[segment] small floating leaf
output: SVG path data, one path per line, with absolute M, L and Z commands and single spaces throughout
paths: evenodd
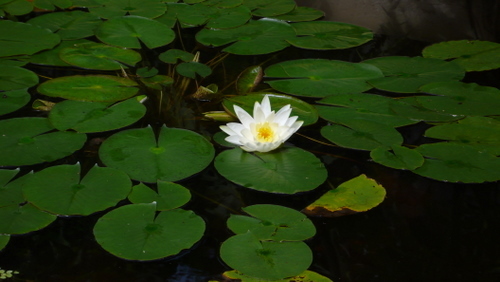
M 132 191 L 128 197 L 131 202 L 136 204 L 139 203 L 146 203 L 157 202 L 156 210 L 161 211 L 169 210 L 177 208 L 182 206 L 188 202 L 191 198 L 191 194 L 189 190 L 181 185 L 171 182 L 161 181 L 157 181 L 157 192 L 145 185 L 146 184 L 141 183 L 133 187 Z
M 253 91 L 254 88 L 259 84 L 262 79 L 263 73 L 262 67 L 260 66 L 251 66 L 244 70 L 238 77 L 236 83 L 236 87 L 238 94 L 247 94 Z
M 371 151 L 370 154 L 371 158 L 376 162 L 389 167 L 397 169 L 402 169 L 413 170 L 421 166 L 424 162 L 424 158 L 418 151 L 401 146 L 393 145 L 388 149 L 385 147 L 379 147 Z
M 217 156 L 215 160 L 215 167 L 222 176 L 235 183 L 256 190 L 274 193 L 292 194 L 304 191 L 309 191 L 319 186 L 326 180 L 327 172 L 323 164 L 312 154 L 299 148 L 291 147 L 285 147 L 268 153 L 249 153 L 237 148 L 224 151 Z
M 242 209 L 251 216 L 237 215 L 231 215 L 227 222 L 227 227 L 236 234 L 243 234 L 249 231 L 253 233 L 258 238 L 262 240 L 287 241 L 299 241 L 309 239 L 315 235 L 316 230 L 312 222 L 302 213 L 286 207 L 275 205 L 253 205 Z
M 368 29 L 358 26 L 345 23 L 340 23 L 328 21 L 313 21 L 311 22 L 293 23 L 292 26 L 296 31 L 297 37 L 288 40 L 288 42 L 296 47 L 308 49 L 321 50 L 328 50 L 352 48 L 363 44 L 373 39 L 373 33 Z
M 368 178 L 363 174 L 341 184 L 336 188 L 329 191 L 313 203 L 306 207 L 303 212 L 309 215 L 335 217 L 367 211 L 379 205 L 384 200 L 386 193 L 385 189 L 374 180 L 369 178 Z
M 265 280 L 271 282 L 333 282 L 330 279 L 315 272 L 307 270 L 295 276 L 283 279 L 275 280 Z M 223 276 L 230 279 L 234 279 L 241 280 L 241 282 L 262 282 L 262 279 L 257 278 L 249 276 L 235 270 L 230 271 L 223 272 Z
M 308 7 L 300 7 L 296 6 L 293 10 L 285 14 L 280 15 L 276 16 L 271 16 L 271 19 L 272 18 L 289 22 L 299 22 L 312 21 L 320 18 L 324 16 L 324 12 L 323 11 Z
M 243 0 L 243 4 L 251 10 L 254 16 L 264 17 L 268 17 L 280 15 L 285 14 L 293 10 L 296 6 L 295 1 L 291 0 L 275 0 L 271 1 L 265 0 Z
M 486 152 L 480 151 L 475 147 L 458 143 L 446 142 L 439 142 L 441 143 L 425 144 L 420 146 L 416 149 L 426 158 L 423 165 L 413 171 L 419 175 L 442 181 L 472 183 L 481 183 L 487 181 L 496 181 L 500 180 L 500 158 Z
M 156 215 L 156 203 L 126 205 L 107 213 L 98 220 L 94 228 L 94 234 L 97 241 L 105 250 L 118 257 L 130 260 L 153 260 L 175 255 L 183 250 L 191 247 L 202 237 L 205 230 L 205 221 L 191 211 L 176 209 L 167 211 L 163 211 Z
M 88 215 L 116 205 L 119 201 L 127 197 L 131 188 L 131 182 L 128 176 L 124 172 L 111 168 L 94 166 L 82 178 L 80 164 L 74 165 L 62 165 L 50 167 L 35 173 L 27 182 L 23 188 L 23 192 L 27 200 L 42 210 L 55 214 L 64 215 Z
M 67 100 L 56 104 L 49 114 L 49 121 L 59 130 L 65 130 L 72 129 L 78 132 L 86 133 L 91 132 L 99 132 L 117 129 L 133 124 L 145 115 L 146 111 L 146 107 L 134 98 L 133 98 L 111 105 L 110 103 L 88 102 Z
M 130 79 L 106 75 L 87 75 L 83 76 L 77 75 L 75 76 L 65 76 L 46 81 L 38 86 L 37 90 L 43 94 L 52 97 L 58 97 L 71 100 L 97 102 L 113 102 L 123 100 L 132 97 L 138 93 L 137 83 Z
M 0 166 L 17 166 L 34 164 L 53 161 L 69 155 L 83 146 L 86 140 L 86 135 L 73 132 L 62 132 L 60 131 L 52 132 L 54 129 L 46 118 L 27 117 L 25 118 L 15 118 L 0 121 L 0 152 Z
M 116 168 L 126 172 L 133 179 L 144 182 L 153 183 L 157 182 L 157 180 L 174 181 L 180 180 L 190 176 L 204 169 L 212 161 L 214 154 L 214 149 L 211 143 L 206 140 L 203 136 L 189 130 L 173 128 L 162 127 L 157 140 L 151 127 L 146 128 L 125 130 L 115 134 L 104 141 L 99 150 L 99 155 L 103 163 L 108 166 Z
M 193 60 L 194 59 L 194 55 L 188 52 L 178 49 L 170 49 L 160 54 L 158 57 L 160 60 L 166 63 L 173 64 L 177 63 L 179 59 L 184 62 L 189 62 Z
M 38 76 L 33 72 L 22 67 L 14 66 L 0 65 L 0 91 L 16 90 L 28 88 L 38 84 Z
M 376 88 L 380 90 L 403 93 L 414 93 L 418 92 L 418 88 L 428 83 L 455 80 L 460 80 L 465 76 L 465 71 L 457 64 L 452 62 L 448 62 L 437 59 L 417 57 L 391 56 L 387 56 L 363 61 L 363 63 L 370 64 L 379 68 L 383 73 L 385 77 L 372 79 L 367 81 Z
M 467 71 L 482 71 L 500 68 L 500 44 L 495 42 L 474 40 L 462 40 L 458 41 L 448 41 L 434 44 L 425 48 L 422 52 L 423 56 L 428 58 L 447 59 L 455 59 L 452 61 L 460 65 Z
M 3 30 L 0 34 L 0 44 L 3 48 L 0 48 L 0 57 L 26 54 L 30 55 L 42 50 L 52 48 L 60 42 L 60 37 L 48 30 L 34 25 L 19 22 L 15 22 L 8 20 L 0 20 L 0 30 Z
M 226 240 L 222 245 L 220 251 L 220 255 L 223 261 L 232 268 L 246 275 L 267 280 L 275 280 L 293 276 L 300 274 L 308 268 L 312 262 L 312 253 L 309 247 L 302 241 L 283 242 L 260 240 L 251 232 L 235 235 Z
M 31 100 L 31 96 L 26 89 L 18 89 L 16 90 L 6 91 L 0 93 L 0 115 L 2 115 L 13 112 L 21 108 L 27 104 Z
M 367 80 L 384 76 L 378 68 L 371 65 L 365 64 L 323 59 L 300 59 L 298 60 L 292 60 L 272 65 L 265 69 L 265 78 L 275 78 L 278 80 L 268 80 L 267 82 L 272 88 L 285 93 L 309 97 L 325 97 L 331 95 L 342 93 L 353 93 L 366 91 L 372 87 L 366 83 Z
M 198 75 L 202 77 L 205 77 L 211 74 L 212 70 L 206 65 L 201 63 L 195 62 L 183 62 L 178 65 L 177 64 L 176 70 L 180 75 L 193 79 L 195 79 L 197 74 Z
M 105 22 L 96 30 L 95 35 L 103 42 L 112 45 L 128 48 L 141 48 L 140 42 L 144 43 L 148 48 L 152 49 L 166 45 L 173 41 L 175 37 L 175 33 L 167 26 L 157 21 L 148 18 L 136 16 L 124 16 L 122 17 L 115 17 Z
M 166 7 L 164 1 L 152 0 L 129 0 L 125 1 L 121 0 L 107 0 L 105 1 L 97 1 L 102 4 L 102 6 L 94 7 L 90 7 L 90 13 L 98 16 L 102 18 L 109 19 L 119 17 L 128 14 L 149 18 L 154 18 L 159 16 L 165 13 Z

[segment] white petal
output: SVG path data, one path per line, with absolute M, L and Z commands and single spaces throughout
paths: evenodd
M 254 122 L 254 120 L 250 114 L 249 114 L 244 110 L 240 107 L 236 105 L 234 105 L 234 110 L 238 118 L 243 125 L 243 126 L 248 127 L 249 124 Z
M 240 123 L 228 123 L 226 126 L 231 130 L 237 135 L 241 136 L 241 131 L 246 128 Z M 234 135 L 233 134 L 229 134 L 232 135 Z
M 255 140 L 254 136 L 251 131 L 250 129 L 245 128 L 245 129 L 241 131 L 242 138 L 246 140 L 246 142 L 255 142 Z
M 261 107 L 255 106 L 254 109 L 253 114 L 254 112 L 254 116 L 253 116 L 255 123 L 261 123 L 266 121 L 266 116 Z
M 219 126 L 221 130 L 225 132 L 227 134 L 231 136 L 232 135 L 233 135 L 237 134 L 226 125 L 222 125 L 220 126 Z
M 285 124 L 287 126 L 291 126 L 295 123 L 298 118 L 298 116 L 293 116 L 289 118 L 288 119 Z
M 261 108 L 263 112 L 266 116 L 267 117 L 271 112 L 271 106 L 270 101 L 268 97 L 268 95 L 265 95 L 263 99 L 261 104 Z
M 281 125 L 283 125 L 287 124 L 287 121 L 291 113 L 292 109 L 291 110 L 288 106 L 288 109 L 285 109 L 286 106 L 281 109 L 280 109 L 276 115 L 275 122 Z
M 226 141 L 233 144 L 240 146 L 243 145 L 241 141 L 241 137 L 236 135 L 233 135 L 226 137 L 225 140 Z

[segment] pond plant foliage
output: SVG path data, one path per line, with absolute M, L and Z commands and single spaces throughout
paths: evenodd
M 177 182 L 192 177 L 212 164 L 221 176 L 238 185 L 267 193 L 284 194 L 308 193 L 328 180 L 327 168 L 314 153 L 289 143 L 269 152 L 248 152 L 224 140 L 227 136 L 221 131 L 196 130 L 187 120 L 195 116 L 203 118 L 203 110 L 187 115 L 185 109 L 201 109 L 204 101 L 218 110 L 205 113 L 217 125 L 236 120 L 235 105 L 251 114 L 255 103 L 268 96 L 273 112 L 288 104 L 305 128 L 316 123 L 325 142 L 347 149 L 368 151 L 372 161 L 391 168 L 408 170 L 422 176 L 442 181 L 472 183 L 500 180 L 500 89 L 462 81 L 467 73 L 500 68 L 500 44 L 482 41 L 450 41 L 428 46 L 418 57 L 388 56 L 351 62 L 320 58 L 280 59 L 279 54 L 291 49 L 329 52 L 356 47 L 371 41 L 374 37 L 370 30 L 345 23 L 322 21 L 323 12 L 314 9 L 297 6 L 293 0 L 57 0 L 5 0 L 0 2 L 0 145 L 0 248 L 8 245 L 9 237 L 42 229 L 61 216 L 83 216 L 105 211 L 94 227 L 95 240 L 108 252 L 123 259 L 145 261 L 173 256 L 191 247 L 202 238 L 206 227 L 205 221 L 193 211 L 181 208 L 191 199 L 190 191 Z M 252 205 L 229 217 L 227 227 L 235 234 L 221 245 L 220 257 L 233 270 L 225 273 L 226 278 L 247 281 L 332 281 L 308 270 L 314 254 L 304 241 L 315 235 L 315 228 L 308 216 L 340 216 L 369 210 L 384 200 L 386 190 L 374 180 L 361 175 L 328 192 L 301 212 L 278 205 Z M 423 123 L 427 128 L 418 142 L 405 139 L 400 128 Z M 92 165 L 72 161 L 95 142 L 101 143 Z M 253 57 L 254 64 L 233 64 Z

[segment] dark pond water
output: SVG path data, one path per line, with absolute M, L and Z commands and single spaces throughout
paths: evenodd
M 307 242 L 313 250 L 314 261 L 310 269 L 330 278 L 336 282 L 350 282 L 379 281 L 383 282 L 416 281 L 466 281 L 491 282 L 500 281 L 500 246 L 498 242 L 500 231 L 500 188 L 498 183 L 476 184 L 453 184 L 423 178 L 409 172 L 390 169 L 368 161 L 369 153 L 320 145 L 296 134 L 289 142 L 316 154 L 327 166 L 329 174 L 328 182 L 314 191 L 292 196 L 282 196 L 254 191 L 235 185 L 220 177 L 212 165 L 198 175 L 179 183 L 192 190 L 193 198 L 186 208 L 192 209 L 207 221 L 207 230 L 204 238 L 191 249 L 171 258 L 148 262 L 126 261 L 115 257 L 103 250 L 95 241 L 92 230 L 96 221 L 106 211 L 85 217 L 59 218 L 45 229 L 22 236 L 13 236 L 5 249 L 0 252 L 0 267 L 21 272 L 9 281 L 166 281 L 193 282 L 213 280 L 221 281 L 221 273 L 230 269 L 219 259 L 218 252 L 221 243 L 232 235 L 224 223 L 230 213 L 239 211 L 242 206 L 263 203 L 273 203 L 300 210 L 331 188 L 363 173 L 376 180 L 387 189 L 387 199 L 379 206 L 364 213 L 335 218 L 312 218 L 317 228 L 317 235 Z M 365 57 L 387 55 L 410 55 L 418 53 L 424 43 L 382 37 L 354 51 L 339 51 L 327 57 L 353 61 L 361 61 L 360 54 Z M 485 79 L 484 85 L 496 86 L 498 71 L 470 76 L 466 79 L 477 81 Z M 422 124 L 403 129 L 407 137 L 421 136 Z M 83 157 L 93 164 L 96 151 L 89 151 L 63 161 L 70 162 Z M 302 134 L 319 139 L 318 126 L 301 130 Z M 215 127 L 212 123 L 198 122 L 194 126 L 213 133 Z M 301 57 L 324 57 L 326 53 L 302 52 Z

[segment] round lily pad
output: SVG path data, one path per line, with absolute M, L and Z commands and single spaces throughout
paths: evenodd
M 114 104 L 101 102 L 88 102 L 67 100 L 56 104 L 50 112 L 49 119 L 53 126 L 59 130 L 65 130 L 72 129 L 78 132 L 86 133 L 107 131 L 125 127 L 134 123 L 143 117 L 146 112 L 146 107 L 135 98 L 131 98 Z
M 386 147 L 380 147 L 373 150 L 370 153 L 371 158 L 376 162 L 389 167 L 399 169 L 406 169 L 411 170 L 415 169 L 419 167 L 424 163 L 424 159 L 422 155 L 416 150 L 401 146 L 394 145 L 388 148 Z
M 45 50 L 37 53 L 29 57 L 29 62 L 35 64 L 47 65 L 56 66 L 71 66 L 71 65 L 62 60 L 59 56 L 59 52 L 65 48 L 72 47 L 76 44 L 87 43 L 92 43 L 94 42 L 84 39 L 77 39 L 79 40 L 63 41 L 55 47 L 49 50 Z
M 10 235 L 5 234 L 1 234 L 0 237 L 0 251 L 7 245 L 10 239 Z
M 136 180 L 150 183 L 154 183 L 158 180 L 171 181 L 175 181 L 183 179 L 192 175 L 202 170 L 209 165 L 213 158 L 214 154 L 214 149 L 211 143 L 206 140 L 203 136 L 189 130 L 173 128 L 161 127 L 157 139 L 151 127 L 146 128 L 125 130 L 113 135 L 103 142 L 99 151 L 99 156 L 105 165 L 125 171 L 131 178 Z
M 31 96 L 26 89 L 18 89 L 14 90 L 2 92 L 2 94 L 0 97 L 0 115 L 2 115 L 13 112 L 21 108 L 27 104 L 31 100 Z
M 146 184 L 141 183 L 133 187 L 131 192 L 128 198 L 132 203 L 147 203 L 156 202 L 156 208 L 158 211 L 162 211 L 174 209 L 182 206 L 188 202 L 191 198 L 191 194 L 189 190 L 181 185 L 171 182 L 161 181 L 157 181 L 157 192 L 145 185 Z
M 14 170 L 0 170 L 0 207 L 3 207 L 13 205 L 19 205 L 26 201 L 22 192 L 22 186 L 25 182 L 31 175 L 29 174 L 19 178 L 13 181 L 9 182 L 19 171 L 19 169 Z
M 439 83 L 432 83 L 421 87 L 419 91 L 434 95 L 432 96 L 417 96 L 416 100 L 421 105 L 426 108 L 446 114 L 461 115 L 475 115 L 479 116 L 492 115 L 500 115 L 500 90 L 494 87 L 482 86 L 474 83 L 452 82 L 443 82 Z
M 333 217 L 367 211 L 379 205 L 384 200 L 386 193 L 384 187 L 378 184 L 375 180 L 368 178 L 364 175 L 360 175 L 341 184 L 336 188 L 329 191 L 304 209 L 304 212 L 309 215 L 315 215 Z
M 381 146 L 385 147 L 395 145 L 401 145 L 403 141 L 403 138 L 399 132 L 391 126 L 367 120 L 353 120 L 349 122 L 349 127 L 335 124 L 324 126 L 321 130 L 321 135 L 330 141 L 342 147 L 364 150 L 372 150 Z
M 319 50 L 328 50 L 352 48 L 363 44 L 373 39 L 373 33 L 368 29 L 358 26 L 345 23 L 341 23 L 328 21 L 313 21 L 311 22 L 304 22 L 291 24 L 296 31 L 297 37 L 287 40 L 291 45 L 301 48 Z
M 24 195 L 28 201 L 40 209 L 54 214 L 63 215 L 88 215 L 116 205 L 119 201 L 127 197 L 131 188 L 131 182 L 128 176 L 124 172 L 111 168 L 94 166 L 82 178 L 80 164 L 74 165 L 62 165 L 50 167 L 36 173 L 29 179 L 23 188 Z
M 294 0 L 275 0 L 271 1 L 267 0 L 243 0 L 243 4 L 251 10 L 254 16 L 265 17 L 270 17 L 285 14 L 291 11 L 295 8 L 296 4 Z
M 292 111 L 291 116 L 298 116 L 298 120 L 304 121 L 304 125 L 308 125 L 316 123 L 318 119 L 318 114 L 315 108 L 311 105 L 297 98 L 286 95 L 275 93 L 266 93 L 263 92 L 259 93 L 252 93 L 248 95 L 229 97 L 223 100 L 223 105 L 226 111 L 235 116 L 233 105 L 237 105 L 239 106 L 249 113 L 253 112 L 254 105 L 256 101 L 261 102 L 264 96 L 268 96 L 273 110 L 276 112 L 284 106 L 290 104 Z
M 265 77 L 269 79 L 277 78 L 279 80 L 270 80 L 266 81 L 272 88 L 285 93 L 309 97 L 325 97 L 331 95 L 342 93 L 351 93 L 362 92 L 368 90 L 373 87 L 366 83 L 367 80 L 384 76 L 378 68 L 371 65 L 332 60 L 320 59 L 301 59 L 299 60 L 292 60 L 272 65 L 265 69 Z
M 309 247 L 303 241 L 284 242 L 259 240 L 251 231 L 243 234 L 239 234 L 229 238 L 222 245 L 220 251 L 220 255 L 223 261 L 232 268 L 246 275 L 267 280 L 275 280 L 293 276 L 300 274 L 308 268 L 312 262 L 312 253 Z
M 213 46 L 217 47 L 231 43 L 234 43 L 222 50 L 225 52 L 241 55 L 255 55 L 271 53 L 281 50 L 289 46 L 289 44 L 286 40 L 295 36 L 295 32 L 291 26 L 285 22 L 268 19 L 260 19 L 262 20 L 253 21 L 238 27 L 230 29 L 204 29 L 196 34 L 196 40 L 200 43 L 209 46 Z
M 370 79 L 368 82 L 376 88 L 381 90 L 402 93 L 416 93 L 420 87 L 428 83 L 454 80 L 459 81 L 465 76 L 465 71 L 458 64 L 437 59 L 417 57 L 389 56 L 362 61 L 363 63 L 370 64 L 379 68 L 383 73 L 385 77 Z
M 0 48 L 0 57 L 19 55 L 25 54 L 30 55 L 42 50 L 52 48 L 60 42 L 60 38 L 59 35 L 53 34 L 50 30 L 26 23 L 16 22 L 8 20 L 0 20 L 0 30 L 3 30 L 0 34 L 0 44 L 3 48 Z
M 179 59 L 184 62 L 188 62 L 193 60 L 194 59 L 194 55 L 188 52 L 178 49 L 170 49 L 158 55 L 158 59 L 166 63 L 173 64 L 177 63 Z
M 97 222 L 94 228 L 94 234 L 97 241 L 105 250 L 118 257 L 130 260 L 153 260 L 175 255 L 185 249 L 192 247 L 202 237 L 205 230 L 205 222 L 198 216 L 194 212 L 180 209 L 176 209 L 168 211 L 163 211 L 156 215 L 156 203 L 144 203 L 140 204 L 131 204 L 115 209 L 101 217 Z
M 89 8 L 91 14 L 98 16 L 102 18 L 109 19 L 119 17 L 128 14 L 149 18 L 154 18 L 159 16 L 165 13 L 166 9 L 166 5 L 163 2 L 165 1 L 151 0 L 129 0 L 125 1 L 121 0 L 108 0 L 104 1 L 97 1 L 103 5 Z
M 33 72 L 22 67 L 14 66 L 0 65 L 0 91 L 4 91 L 21 89 L 28 88 L 37 84 L 38 84 L 38 76 Z
M 181 62 L 180 64 L 176 66 L 176 72 L 183 76 L 193 79 L 195 79 L 197 74 L 198 75 L 202 77 L 205 77 L 211 74 L 212 70 L 206 65 L 201 63 L 195 62 Z
M 73 11 L 57 12 L 48 13 L 32 18 L 27 22 L 31 24 L 46 28 L 59 35 L 62 40 L 71 40 L 80 39 L 94 35 L 94 30 L 103 22 L 100 18 L 90 13 L 78 10 Z
M 422 52 L 424 57 L 442 59 L 444 60 L 451 59 L 456 63 L 460 65 L 467 71 L 482 71 L 500 68 L 500 44 L 495 42 L 474 40 L 460 40 L 458 41 L 448 41 L 434 44 L 425 48 Z
M 135 64 L 141 60 L 141 55 L 137 52 L 133 50 L 120 48 L 98 43 L 83 43 L 81 44 L 73 44 L 73 46 L 60 50 L 59 55 L 62 60 L 71 65 L 87 69 L 108 70 L 119 70 L 123 68 L 128 68 L 128 66 L 135 66 Z
M 46 118 L 26 117 L 28 118 L 15 118 L 0 121 L 0 152 L 0 166 L 17 166 L 34 164 L 53 161 L 69 155 L 83 146 L 86 140 L 86 135 L 74 132 L 60 132 L 62 131 L 50 132 L 55 130 Z
M 58 216 L 42 211 L 29 203 L 20 205 L 18 204 L 0 207 L 0 234 L 24 234 L 44 228 L 55 220 Z
M 107 44 L 128 48 L 141 48 L 140 41 L 149 48 L 152 49 L 166 45 L 173 41 L 175 37 L 175 33 L 167 26 L 157 21 L 148 18 L 136 16 L 125 16 L 121 17 L 115 17 L 105 22 L 96 30 L 95 35 L 103 42 Z
M 304 191 L 312 190 L 322 184 L 326 179 L 327 175 L 327 171 L 321 161 L 312 154 L 299 148 L 291 147 L 285 147 L 266 153 L 249 153 L 237 148 L 224 151 L 217 156 L 215 160 L 215 167 L 222 176 L 235 183 L 256 190 L 274 193 L 292 194 Z
M 308 7 L 302 7 L 296 6 L 293 10 L 285 14 L 280 15 L 276 16 L 271 16 L 271 19 L 272 18 L 289 22 L 294 22 L 313 21 L 320 18 L 324 16 L 325 13 L 323 11 Z
M 249 231 L 253 233 L 258 238 L 262 240 L 287 241 L 299 241 L 308 239 L 315 235 L 316 230 L 313 223 L 302 213 L 290 208 L 276 205 L 253 205 L 242 209 L 251 216 L 237 215 L 231 215 L 227 222 L 228 228 L 236 234 L 243 234 Z
M 38 86 L 38 92 L 51 97 L 58 97 L 72 100 L 96 102 L 113 102 L 126 99 L 136 95 L 139 89 L 136 87 L 137 83 L 130 79 L 106 75 L 77 75 L 75 76 L 65 76 L 46 81 Z
M 439 142 L 441 143 L 425 144 L 420 146 L 416 149 L 426 158 L 424 164 L 413 171 L 419 175 L 442 181 L 472 183 L 481 183 L 487 181 L 496 181 L 500 180 L 500 158 L 486 152 L 480 151 L 473 146 L 458 143 L 446 142 Z
M 401 117 L 405 117 L 416 121 L 420 121 L 443 122 L 452 121 L 460 119 L 464 117 L 463 115 L 450 114 L 442 111 L 437 108 L 433 110 L 423 107 L 418 101 L 418 95 L 409 97 L 394 99 L 389 103 L 390 110 L 396 114 Z
M 286 278 L 281 280 L 275 280 L 272 282 L 332 282 L 332 280 L 313 271 L 307 270 L 295 276 Z M 235 280 L 240 280 L 246 282 L 261 282 L 261 279 L 246 275 L 240 272 L 235 270 L 223 272 L 223 276 Z

